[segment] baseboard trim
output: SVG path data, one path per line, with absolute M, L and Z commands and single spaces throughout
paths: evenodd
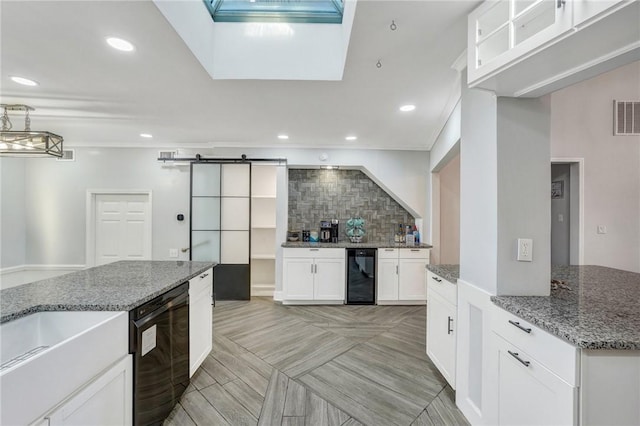
M 273 293 L 273 297 L 274 301 L 282 302 L 283 298 L 282 297 L 282 291 L 274 291 Z

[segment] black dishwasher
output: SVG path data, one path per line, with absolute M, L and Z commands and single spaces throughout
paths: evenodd
M 347 304 L 359 304 L 363 305 L 370 304 L 375 304 L 375 292 L 376 282 L 375 278 L 376 260 L 376 249 L 347 249 Z
M 148 425 L 161 425 L 172 410 L 189 383 L 189 314 L 188 281 L 175 288 L 130 311 L 130 353 L 134 354 L 133 375 L 133 424 L 137 426 Z

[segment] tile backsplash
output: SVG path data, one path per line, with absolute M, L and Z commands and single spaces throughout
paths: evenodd
M 414 225 L 415 221 L 413 216 L 379 186 L 361 171 L 357 170 L 289 169 L 288 229 L 299 231 L 303 229 L 319 230 L 320 220 L 340 219 L 340 241 L 349 240 L 345 233 L 345 222 L 352 217 L 362 217 L 365 221 L 366 235 L 364 241 L 373 242 L 387 242 L 392 239 L 398 223 Z

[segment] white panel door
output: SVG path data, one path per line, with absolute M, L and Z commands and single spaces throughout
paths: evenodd
M 426 300 L 426 265 L 427 263 L 425 259 L 400 259 L 399 262 L 399 291 L 398 289 L 399 300 Z
M 314 269 L 315 265 L 312 258 L 285 258 L 283 261 L 283 284 L 284 300 L 313 300 L 314 296 Z
M 385 300 L 388 301 L 398 301 L 398 258 L 394 259 L 378 258 L 378 263 L 377 268 L 378 278 L 377 299 L 381 301 Z
M 345 259 L 328 259 L 316 258 L 315 261 L 314 300 L 344 300 L 346 288 L 345 263 Z
M 96 205 L 95 244 L 95 265 L 100 265 L 120 260 L 151 260 L 151 208 L 148 194 L 97 194 L 95 201 Z

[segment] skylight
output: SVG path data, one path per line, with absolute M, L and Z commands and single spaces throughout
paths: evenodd
M 342 23 L 343 13 L 343 0 L 203 0 L 207 6 L 215 22 L 273 22 L 296 23 Z

